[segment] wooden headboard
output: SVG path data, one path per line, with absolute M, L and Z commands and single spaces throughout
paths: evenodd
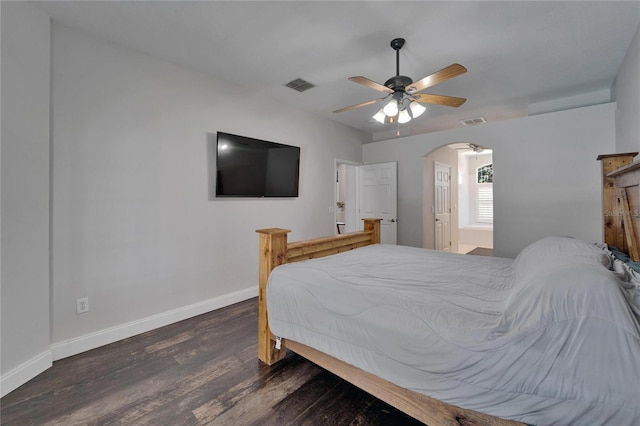
M 635 261 L 640 261 L 640 248 L 638 244 L 640 227 L 640 161 L 632 161 L 638 152 L 629 153 L 601 155 L 596 159 L 602 162 L 603 186 L 603 222 L 604 242 L 610 246 L 614 246 L 626 253 Z

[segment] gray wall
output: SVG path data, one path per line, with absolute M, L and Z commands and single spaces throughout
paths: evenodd
M 52 305 L 54 357 L 64 356 L 121 336 L 120 330 L 139 331 L 136 324 L 165 315 L 165 320 L 148 324 L 153 327 L 175 319 L 170 314 L 178 309 L 190 314 L 216 305 L 206 303 L 240 293 L 246 298 L 257 295 L 257 258 L 258 237 L 254 229 L 272 227 L 292 229 L 291 240 L 332 234 L 335 228 L 333 216 L 335 177 L 333 173 L 334 157 L 360 162 L 365 133 L 280 105 L 276 102 L 214 80 L 209 77 L 53 23 L 53 67 L 53 296 Z M 208 199 L 207 134 L 222 131 L 301 147 L 300 197 L 292 199 Z M 80 315 L 75 314 L 75 299 L 89 296 L 90 312 Z
M 471 142 L 493 149 L 494 179 L 494 249 L 497 256 L 514 257 L 528 244 L 547 235 L 570 235 L 591 241 L 600 241 L 602 237 L 602 204 L 600 166 L 595 159 L 599 154 L 615 152 L 615 103 L 599 105 L 456 129 L 367 144 L 363 148 L 364 163 L 398 161 L 398 244 L 422 247 L 423 206 L 422 201 L 423 157 L 434 149 L 454 142 Z
M 1 40 L 2 60 L 1 69 L 2 139 L 1 176 L 1 353 L 2 395 L 6 393 L 51 365 L 49 317 L 49 193 L 50 177 L 49 154 L 49 115 L 50 19 L 28 3 L 3 2 L 1 4 Z M 26 363 L 22 369 L 16 368 Z
M 620 153 L 629 152 L 636 152 L 640 151 L 640 27 L 639 27 L 628 49 L 613 86 L 612 95 L 618 106 L 616 113 L 616 152 Z
M 363 132 L 273 102 L 199 74 L 58 25 L 27 3 L 2 2 L 2 391 L 4 395 L 50 366 L 51 361 L 256 295 L 258 239 L 255 228 L 284 227 L 292 229 L 291 241 L 334 233 L 334 158 L 362 162 L 362 144 L 369 139 Z M 207 135 L 218 130 L 301 146 L 300 195 L 296 200 L 208 200 Z M 89 296 L 90 312 L 76 315 L 75 300 Z

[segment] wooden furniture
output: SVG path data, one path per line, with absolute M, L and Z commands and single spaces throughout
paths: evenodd
M 290 231 L 285 229 L 275 228 L 256 230 L 260 234 L 259 257 L 259 303 L 258 356 L 261 361 L 271 365 L 283 358 L 287 349 L 291 350 L 411 416 L 429 425 L 520 425 L 520 423 L 499 418 L 475 411 L 461 408 L 429 397 L 423 394 L 403 388 L 310 347 L 290 340 L 281 340 L 279 349 L 276 348 L 276 342 L 269 329 L 266 299 L 266 291 L 269 274 L 276 266 L 286 263 L 321 257 L 380 242 L 380 219 L 364 219 L 364 231 L 344 234 L 293 243 L 287 243 L 287 235 Z
M 640 212 L 640 161 L 632 162 L 638 152 L 617 154 L 601 155 L 596 159 L 602 162 L 603 186 L 603 210 L 604 242 L 610 246 L 614 246 L 626 253 L 635 261 L 640 261 L 640 249 L 638 242 L 640 238 L 638 234 L 638 223 Z

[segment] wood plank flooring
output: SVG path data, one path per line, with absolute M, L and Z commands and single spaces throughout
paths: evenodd
M 493 255 L 493 248 L 477 247 L 476 248 L 465 254 L 472 255 L 484 256 L 488 256 L 492 257 Z
M 282 362 L 270 367 L 257 360 L 257 299 L 252 299 L 55 362 L 51 368 L 0 400 L 0 425 L 8 425 L 245 425 L 418 425 L 422 424 L 291 352 Z

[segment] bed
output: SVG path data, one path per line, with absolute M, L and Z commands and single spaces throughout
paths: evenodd
M 260 229 L 259 358 L 269 364 L 279 361 L 287 347 L 427 424 L 640 424 L 640 278 L 606 248 L 568 237 L 548 237 L 525 248 L 515 260 L 450 254 L 421 249 L 379 244 L 379 219 L 365 219 L 365 231 L 287 244 L 287 229 Z

